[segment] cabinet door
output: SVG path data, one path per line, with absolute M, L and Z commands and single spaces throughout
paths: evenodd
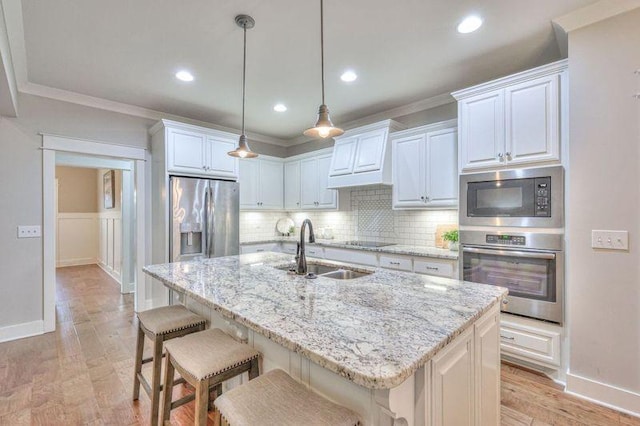
M 473 369 L 474 365 L 473 352 L 473 328 L 459 336 L 432 359 L 432 390 L 431 394 L 432 426 L 465 426 L 474 424 L 474 383 Z
M 350 174 L 353 172 L 354 165 L 354 161 L 358 139 L 355 137 L 342 139 L 336 141 L 334 147 L 334 151 L 332 160 L 330 164 L 330 176 L 336 176 Z
M 461 166 L 463 170 L 501 166 L 504 160 L 505 143 L 504 138 L 504 95 L 502 89 L 462 100 L 459 104 L 459 121 Z
M 387 130 L 377 130 L 362 134 L 358 139 L 353 172 L 356 173 L 379 170 L 382 168 L 382 164 L 386 147 L 387 137 Z
M 492 315 L 487 315 L 475 325 L 475 365 L 476 405 L 476 425 L 500 425 L 500 385 L 499 312 L 496 308 Z
M 393 161 L 392 169 L 393 177 L 393 208 L 418 207 L 424 207 L 424 197 L 426 193 L 425 186 L 425 175 L 423 155 L 425 139 L 425 134 L 408 137 L 393 141 L 392 149 L 394 154 L 392 155 Z
M 337 208 L 337 195 L 338 191 L 334 189 L 329 189 L 328 186 L 329 170 L 331 165 L 332 155 L 322 156 L 317 158 L 317 181 L 318 185 L 317 194 L 318 194 L 317 201 L 317 208 L 329 209 L 333 208 Z
M 284 189 L 283 172 L 283 165 L 281 162 L 266 160 L 260 160 L 259 188 L 260 186 L 259 198 L 260 208 L 267 209 L 283 209 L 283 193 Z
M 317 208 L 318 191 L 319 187 L 318 178 L 318 161 L 314 158 L 301 160 L 300 165 L 301 183 L 300 185 L 301 201 L 302 208 L 309 209 Z
M 458 205 L 458 201 L 457 138 L 457 133 L 456 129 L 446 129 L 444 130 L 428 133 L 426 137 L 426 186 L 427 206 L 432 207 L 450 207 Z
M 206 174 L 213 176 L 227 178 L 231 178 L 238 179 L 238 174 L 239 160 L 228 155 L 228 152 L 235 149 L 236 141 L 228 138 L 216 137 L 208 136 L 206 148 L 208 152 L 206 156 L 208 169 L 207 168 Z
M 240 209 L 259 209 L 259 168 L 259 162 L 254 160 L 246 160 L 241 162 L 239 167 L 240 173 L 239 179 L 240 187 Z
M 205 155 L 206 135 L 193 132 L 174 129 L 168 129 L 168 171 L 203 174 L 205 171 Z
M 286 210 L 300 209 L 300 186 L 301 182 L 300 165 L 300 161 L 292 161 L 284 164 L 284 206 Z
M 508 162 L 514 164 L 559 160 L 559 75 L 556 74 L 518 84 L 505 89 L 506 121 L 506 145 L 505 154 Z

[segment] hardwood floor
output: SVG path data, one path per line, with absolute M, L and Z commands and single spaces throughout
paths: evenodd
M 0 344 L 0 425 L 122 425 L 149 424 L 149 400 L 143 391 L 138 402 L 131 401 L 133 362 L 137 324 L 133 310 L 133 295 L 121 295 L 117 284 L 97 266 L 64 267 L 57 271 L 57 332 Z M 565 394 L 560 387 L 544 376 L 507 364 L 502 365 L 502 425 L 640 425 L 640 420 Z M 193 424 L 193 402 L 172 411 L 172 424 Z M 175 388 L 176 396 L 190 391 L 181 385 Z M 212 415 L 209 424 L 214 424 Z

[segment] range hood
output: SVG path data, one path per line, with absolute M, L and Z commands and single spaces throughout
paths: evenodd
M 402 130 L 406 127 L 392 120 L 387 120 L 349 130 L 342 136 L 335 138 L 335 142 L 328 179 L 328 187 L 332 189 L 374 185 L 392 185 L 392 173 L 391 150 L 389 134 L 395 131 Z

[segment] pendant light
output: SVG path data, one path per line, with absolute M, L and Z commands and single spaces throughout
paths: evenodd
M 329 110 L 325 103 L 324 71 L 324 42 L 323 19 L 323 0 L 320 0 L 320 28 L 321 50 L 321 74 L 322 96 L 322 103 L 319 108 L 317 120 L 315 126 L 304 131 L 303 135 L 310 137 L 318 137 L 323 138 L 340 136 L 345 132 L 342 129 L 335 127 L 331 121 L 329 114 Z
M 244 47 L 243 56 L 242 94 L 242 125 L 241 134 L 239 138 L 238 146 L 235 150 L 228 152 L 229 156 L 241 158 L 253 158 L 258 157 L 258 154 L 252 151 L 249 146 L 247 138 L 245 134 L 245 103 L 246 81 L 246 52 L 247 48 L 246 35 L 247 29 L 252 29 L 255 25 L 255 20 L 251 17 L 247 15 L 237 15 L 235 19 L 236 24 L 242 28 L 244 34 L 243 43 Z

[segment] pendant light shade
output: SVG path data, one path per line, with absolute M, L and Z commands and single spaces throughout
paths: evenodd
M 247 15 L 239 15 L 235 17 L 235 23 L 243 29 L 243 66 L 242 89 L 242 127 L 241 134 L 239 138 L 238 146 L 235 150 L 228 152 L 228 155 L 239 158 L 253 158 L 258 157 L 258 154 L 252 151 L 249 146 L 247 138 L 245 134 L 245 103 L 246 81 L 246 51 L 247 49 L 246 34 L 247 29 L 252 29 L 255 25 L 255 20 L 251 17 Z
M 325 102 L 324 71 L 324 42 L 323 19 L 323 0 L 320 0 L 320 25 L 321 55 L 321 76 L 322 98 L 322 103 L 319 108 L 317 120 L 315 126 L 304 131 L 303 134 L 308 137 L 323 138 L 341 136 L 344 132 L 344 130 L 334 126 L 329 115 L 329 110 Z

